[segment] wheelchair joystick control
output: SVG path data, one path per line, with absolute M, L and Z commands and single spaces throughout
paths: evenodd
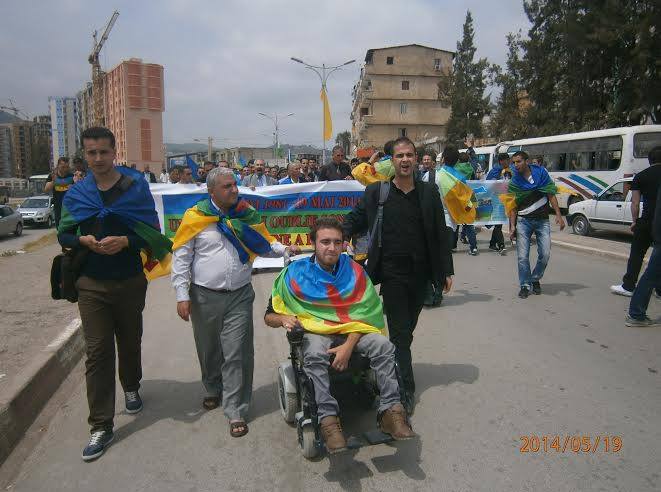
M 300 325 L 295 325 L 291 330 L 287 332 L 287 338 L 289 342 L 294 343 L 299 343 L 302 341 L 305 331 Z

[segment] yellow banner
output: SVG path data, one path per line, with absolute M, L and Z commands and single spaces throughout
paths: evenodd
M 327 95 L 325 88 L 322 88 L 320 96 L 323 104 L 324 130 L 323 140 L 330 140 L 332 137 L 332 122 L 330 108 Z

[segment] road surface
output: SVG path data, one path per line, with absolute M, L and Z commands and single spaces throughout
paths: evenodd
M 155 282 L 149 287 L 143 346 L 144 376 L 142 389 L 144 412 L 133 417 L 123 412 L 123 396 L 118 395 L 115 442 L 98 462 L 84 463 L 79 457 L 89 435 L 82 363 L 72 372 L 67 393 L 54 397 L 53 418 L 22 452 L 26 455 L 12 470 L 2 469 L 11 491 L 152 491 L 285 490 L 574 491 L 657 491 L 661 489 L 661 328 L 634 329 L 623 326 L 628 299 L 611 295 L 607 288 L 621 277 L 624 263 L 555 248 L 543 284 L 544 294 L 518 300 L 515 255 L 503 257 L 487 252 L 473 258 L 461 252 L 455 255 L 455 287 L 440 308 L 422 311 L 413 346 L 419 400 L 412 422 L 421 439 L 393 445 L 373 446 L 330 458 L 308 461 L 299 452 L 295 431 L 281 419 L 275 394 L 274 368 L 288 356 L 284 332 L 265 327 L 262 318 L 274 273 L 254 275 L 256 359 L 253 412 L 247 437 L 231 439 L 222 410 L 208 412 L 201 410 L 202 389 L 190 325 L 176 318 L 174 295 L 167 278 Z M 373 412 L 352 411 L 343 419 L 348 434 L 374 427 Z M 594 446 L 598 435 L 601 441 L 596 452 L 578 453 L 562 449 L 566 436 L 586 436 Z M 522 435 L 540 438 L 539 452 L 522 452 Z M 649 315 L 658 318 L 661 313 L 661 301 L 652 299 Z M 612 436 L 620 437 L 623 448 L 613 453 Z M 550 448 L 554 436 L 560 436 L 560 451 Z M 603 448 L 606 435 L 612 440 L 608 453 Z M 547 435 L 547 452 L 540 441 Z

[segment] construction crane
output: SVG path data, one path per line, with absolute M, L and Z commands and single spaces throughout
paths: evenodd
M 104 99 L 103 95 L 104 89 L 104 78 L 105 74 L 102 70 L 99 61 L 99 55 L 102 48 L 107 39 L 112 28 L 116 20 L 119 15 L 119 11 L 114 11 L 100 39 L 97 42 L 97 31 L 95 30 L 93 34 L 94 43 L 92 52 L 87 59 L 92 66 L 92 84 L 93 114 L 94 124 L 97 126 L 105 126 L 104 115 Z
M 25 113 L 18 108 L 16 106 L 13 100 L 12 99 L 8 99 L 10 105 L 8 106 L 0 105 L 0 110 L 7 111 L 11 111 L 14 115 L 14 116 L 18 118 L 20 113 L 26 120 L 30 120 L 31 118 Z

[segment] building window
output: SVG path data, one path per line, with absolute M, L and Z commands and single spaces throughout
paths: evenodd
M 394 57 L 390 56 L 388 56 L 386 62 L 389 65 L 393 65 L 394 63 Z
M 360 117 L 369 115 L 369 108 L 367 107 L 362 107 L 364 108 L 360 108 Z
M 406 114 L 407 112 L 407 103 L 400 103 L 400 114 Z
M 435 60 L 434 58 L 434 70 L 436 71 L 440 71 L 441 69 L 441 60 L 440 58 L 436 58 Z
M 409 81 L 405 80 L 403 80 L 401 86 L 402 84 L 402 90 L 409 90 Z
M 407 133 L 406 128 L 399 128 L 399 137 L 406 137 L 407 135 Z

